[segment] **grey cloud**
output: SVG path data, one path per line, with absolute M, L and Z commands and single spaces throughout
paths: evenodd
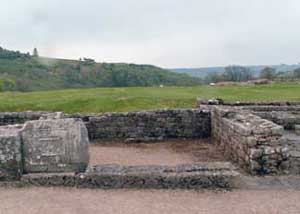
M 296 0 L 221 0 L 88 0 L 84 1 L 66 0 L 12 0 L 4 2 L 0 10 L 0 38 L 4 47 L 29 51 L 36 46 L 42 55 L 69 58 L 92 57 L 99 61 L 117 61 L 154 64 L 165 67 L 191 67 L 236 64 L 298 63 L 297 57 L 300 53 L 300 31 L 298 27 L 300 20 L 300 3 Z

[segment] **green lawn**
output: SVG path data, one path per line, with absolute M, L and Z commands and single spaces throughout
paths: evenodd
M 211 87 L 207 86 L 191 87 L 164 87 L 166 88 L 150 87 L 118 88 L 103 88 L 64 90 L 23 93 L 17 92 L 10 92 L 0 93 L 0 111 L 19 111 L 32 110 L 55 111 L 63 111 L 68 113 L 83 112 L 118 112 L 165 108 L 185 108 L 194 107 L 196 98 L 221 98 L 228 101 L 300 101 L 300 84 L 275 84 L 273 85 L 255 86 Z

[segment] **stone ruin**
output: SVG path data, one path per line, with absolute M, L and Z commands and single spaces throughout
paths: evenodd
M 89 160 L 88 146 L 89 142 L 87 130 L 82 120 L 69 118 L 67 119 L 43 120 L 29 121 L 24 124 L 24 126 L 5 126 L 0 129 L 0 180 L 6 180 L 17 179 L 21 177 L 23 173 L 44 173 L 67 172 L 84 172 L 88 164 Z
M 9 113 L 0 113 L 0 166 L 0 181 L 19 181 L 26 184 L 46 186 L 70 186 L 94 188 L 222 188 L 234 187 L 235 180 L 242 175 L 300 175 L 300 103 L 229 103 L 217 100 L 198 100 L 197 109 L 176 109 L 123 113 L 109 113 L 97 115 L 69 115 L 61 113 L 35 112 Z M 188 138 L 198 139 L 205 138 L 213 138 L 212 142 L 221 149 L 229 162 L 195 163 L 173 166 L 130 166 L 108 165 L 89 166 L 89 140 L 99 139 L 124 141 L 124 143 L 139 142 L 146 142 L 151 143 L 160 140 L 173 138 L 183 139 Z M 11 124 L 24 123 L 24 125 L 13 125 Z
M 205 109 L 211 112 L 212 130 L 212 135 L 216 144 L 223 148 L 227 157 L 241 168 L 253 175 L 284 174 L 289 174 L 300 175 L 300 137 L 298 129 L 300 122 L 300 103 L 279 102 L 265 103 L 242 103 L 238 102 L 234 103 L 227 103 L 221 100 L 198 100 L 198 105 L 200 109 Z

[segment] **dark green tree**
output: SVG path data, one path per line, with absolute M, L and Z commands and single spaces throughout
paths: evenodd
M 268 67 L 266 67 L 261 71 L 260 78 L 271 80 L 275 78 L 276 76 L 276 70 L 274 68 Z
M 237 82 L 247 81 L 253 79 L 253 74 L 251 70 L 249 68 L 241 66 L 227 66 L 225 69 L 224 76 L 226 81 L 230 81 Z
M 293 76 L 296 78 L 300 78 L 300 68 L 298 68 L 293 71 Z

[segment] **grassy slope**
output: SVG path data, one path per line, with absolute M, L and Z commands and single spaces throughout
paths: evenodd
M 180 74 L 173 72 L 151 65 L 140 65 L 121 63 L 96 63 L 85 61 L 81 61 L 40 57 L 33 57 L 5 58 L 1 58 L 1 51 L 0 54 L 0 91 L 31 91 L 52 90 L 76 88 L 114 87 L 139 86 L 155 86 L 163 84 L 163 85 L 176 86 L 186 86 L 201 85 L 201 79 L 192 77 L 185 74 Z M 9 81 L 13 85 L 9 88 L 1 83 Z
M 211 87 L 207 86 L 189 87 L 167 87 L 163 88 L 145 87 L 121 88 L 108 88 L 78 89 L 37 92 L 24 93 L 16 92 L 10 92 L 0 93 L 0 111 L 16 111 L 33 110 L 62 111 L 70 113 L 81 112 L 117 112 L 165 108 L 175 108 L 194 107 L 196 97 L 208 98 L 217 97 L 232 101 L 272 101 L 277 100 L 300 101 L 300 84 L 295 84 L 291 85 L 285 84 L 273 84 L 275 85 L 232 87 Z

